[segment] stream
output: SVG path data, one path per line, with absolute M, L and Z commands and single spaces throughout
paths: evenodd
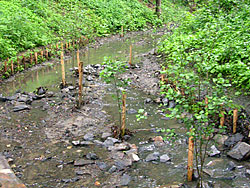
M 61 67 L 59 62 L 54 63 L 48 62 L 44 65 L 18 75 L 0 85 L 0 93 L 4 96 L 14 96 L 21 92 L 29 93 L 34 91 L 41 86 L 46 87 L 48 91 L 53 92 L 53 96 L 33 101 L 29 110 L 13 112 L 12 107 L 17 105 L 17 101 L 0 102 L 0 114 L 1 136 L 0 151 L 8 160 L 17 177 L 28 187 L 36 188 L 71 187 L 116 187 L 120 181 L 129 181 L 120 186 L 129 187 L 143 187 L 147 188 L 164 187 L 179 187 L 184 183 L 183 187 L 194 187 L 196 182 L 186 183 L 187 155 L 187 138 L 183 125 L 174 120 L 170 120 L 163 116 L 159 107 L 154 101 L 158 96 L 150 95 L 135 87 L 130 86 L 127 92 L 127 110 L 126 125 L 129 130 L 135 131 L 128 142 L 137 146 L 140 161 L 133 162 L 132 166 L 122 171 L 111 172 L 110 168 L 114 165 L 113 161 L 116 155 L 97 143 L 105 141 L 101 137 L 103 132 L 110 132 L 110 126 L 116 124 L 119 117 L 117 105 L 112 97 L 113 91 L 112 86 L 104 84 L 99 78 L 95 79 L 89 78 L 85 80 L 84 97 L 85 104 L 81 110 L 74 111 L 74 96 L 69 94 L 69 91 L 62 91 L 59 87 L 61 80 Z M 123 38 L 115 37 L 99 42 L 97 46 L 91 46 L 80 53 L 80 59 L 84 62 L 84 66 L 102 64 L 104 56 L 123 61 L 128 61 L 130 43 L 133 44 L 133 63 L 143 67 L 143 62 L 147 60 L 146 54 L 154 48 L 163 31 L 158 33 L 144 32 L 129 34 Z M 205 164 L 205 180 L 207 187 L 250 187 L 250 180 L 245 174 L 245 168 L 249 162 L 245 161 L 239 162 L 227 157 L 223 150 L 220 157 L 207 157 Z M 77 83 L 77 78 L 72 75 L 72 70 L 77 66 L 76 53 L 72 52 L 71 56 L 65 57 L 66 81 L 74 87 Z M 159 142 L 149 141 L 158 136 L 164 137 L 164 133 L 157 132 L 162 128 L 175 128 L 179 136 L 174 143 L 169 141 Z M 171 161 L 164 163 L 157 161 L 146 162 L 147 155 L 158 151 L 160 156 L 166 154 L 170 157 Z M 85 157 L 90 153 L 95 153 L 98 157 L 97 162 L 82 166 L 75 165 L 75 161 Z M 95 141 L 87 146 L 72 145 L 72 141 L 83 140 L 84 135 L 90 132 L 95 135 Z M 136 115 L 139 109 L 143 109 L 147 114 L 147 118 L 137 122 Z M 235 164 L 235 170 L 231 171 L 227 169 L 231 161 Z

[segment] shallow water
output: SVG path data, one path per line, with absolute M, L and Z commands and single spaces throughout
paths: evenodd
M 2 127 L 6 126 L 13 127 L 17 132 L 16 134 L 6 133 L 5 137 L 1 139 L 1 151 L 6 150 L 6 145 L 11 143 L 11 148 L 20 147 L 24 148 L 18 150 L 20 157 L 15 161 L 15 165 L 18 165 L 22 172 L 15 171 L 17 175 L 22 174 L 20 177 L 28 187 L 76 187 L 82 185 L 82 181 L 70 184 L 64 183 L 58 180 L 65 178 L 74 178 L 74 168 L 70 165 L 62 165 L 66 163 L 71 163 L 73 159 L 80 157 L 91 151 L 96 153 L 104 159 L 107 155 L 107 151 L 98 147 L 82 148 L 67 148 L 68 144 L 64 142 L 48 142 L 44 133 L 40 128 L 42 125 L 41 120 L 46 118 L 47 112 L 41 110 L 41 104 L 37 101 L 30 112 L 20 114 L 10 113 L 11 119 L 1 119 L 0 123 Z M 127 128 L 136 131 L 130 142 L 135 144 L 139 147 L 139 151 L 143 147 L 152 146 L 153 143 L 148 142 L 149 138 L 164 134 L 155 131 L 159 128 L 176 128 L 180 136 L 174 145 L 170 142 L 163 146 L 159 147 L 155 147 L 154 151 L 158 151 L 162 154 L 168 154 L 172 159 L 170 163 L 165 164 L 157 162 L 155 163 L 147 163 L 142 160 L 134 164 L 128 173 L 133 177 L 129 187 L 155 187 L 159 186 L 177 184 L 185 182 L 185 178 L 187 162 L 187 148 L 185 130 L 182 125 L 173 120 L 164 120 L 158 110 L 158 106 L 153 103 L 145 104 L 145 98 L 153 98 L 133 88 L 129 88 L 127 95 L 127 109 L 133 109 L 137 111 L 142 108 L 148 113 L 147 120 L 136 121 L 136 114 L 127 114 Z M 116 59 L 127 61 L 128 57 L 130 44 L 133 44 L 133 63 L 140 63 L 140 58 L 135 57 L 139 54 L 148 52 L 153 48 L 156 42 L 155 38 L 160 37 L 149 34 L 140 34 L 126 38 L 106 42 L 97 48 L 91 48 L 87 51 L 82 53 L 80 58 L 85 64 L 98 64 L 102 63 L 104 56 L 110 56 Z M 15 77 L 15 79 L 2 84 L 0 90 L 5 95 L 10 95 L 14 94 L 16 90 L 31 92 L 40 86 L 45 86 L 50 91 L 59 92 L 60 90 L 58 86 L 61 80 L 61 67 L 59 62 L 52 66 L 45 66 L 36 70 L 26 72 Z M 221 158 L 208 158 L 206 164 L 210 161 L 214 161 L 215 165 L 206 167 L 213 170 L 216 178 L 207 178 L 207 180 L 221 185 L 224 187 L 250 187 L 249 178 L 244 177 L 244 169 L 238 168 L 232 174 L 238 176 L 233 180 L 227 180 L 219 177 L 229 177 L 233 175 L 226 171 L 227 164 L 230 160 L 223 155 Z M 112 89 L 108 89 L 105 98 L 105 109 L 110 116 L 110 122 L 117 122 L 118 116 L 116 104 L 112 97 Z M 74 78 L 70 76 L 69 69 L 76 66 L 76 55 L 74 52 L 71 57 L 65 59 L 66 80 L 74 84 L 75 82 Z M 86 186 L 91 187 L 90 184 L 94 182 L 93 178 L 86 176 L 84 180 Z M 143 151 L 139 153 L 140 159 L 145 159 L 147 155 L 153 151 Z M 22 144 L 12 142 L 12 139 L 22 140 Z M 104 174 L 98 177 L 100 180 L 106 176 Z M 240 167 L 243 163 L 235 163 Z M 25 125 L 28 129 L 22 129 Z M 194 186 L 194 182 L 188 185 Z M 21 130 L 20 135 L 17 130 Z

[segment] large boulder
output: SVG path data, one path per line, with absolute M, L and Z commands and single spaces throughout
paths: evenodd
M 236 134 L 235 134 L 229 137 L 224 143 L 225 146 L 227 147 L 231 147 L 238 143 L 238 142 L 242 141 L 242 140 L 244 137 L 242 134 L 238 133 Z
M 239 160 L 248 159 L 246 158 L 250 157 L 250 145 L 244 142 L 240 142 L 232 148 L 227 154 L 229 156 L 234 159 Z

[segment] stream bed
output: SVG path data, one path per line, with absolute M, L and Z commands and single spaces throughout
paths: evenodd
M 162 187 L 195 187 L 195 182 L 187 183 L 185 177 L 187 165 L 187 139 L 183 125 L 175 121 L 164 117 L 156 101 L 158 97 L 157 91 L 159 86 L 154 80 L 158 80 L 157 65 L 155 65 L 154 75 L 145 70 L 144 77 L 138 79 L 144 84 L 144 89 L 139 89 L 132 84 L 127 91 L 127 111 L 126 124 L 128 129 L 134 132 L 132 137 L 127 141 L 138 149 L 139 161 L 119 169 L 116 159 L 123 156 L 125 152 L 111 152 L 102 145 L 108 137 L 102 134 L 110 135 L 112 125 L 116 125 L 119 117 L 117 105 L 112 97 L 113 91 L 112 86 L 104 84 L 98 76 L 86 74 L 83 92 L 85 105 L 80 109 L 75 108 L 77 78 L 73 76 L 74 69 L 77 65 L 75 51 L 69 56 L 65 58 L 66 81 L 70 84 L 71 88 L 62 90 L 58 87 L 61 81 L 61 67 L 59 63 L 47 63 L 43 66 L 18 75 L 2 84 L 0 88 L 0 93 L 4 96 L 13 96 L 19 99 L 0 103 L 0 114 L 1 136 L 0 151 L 8 160 L 17 177 L 19 177 L 27 187 L 44 187 L 48 188 L 61 187 L 105 187 L 109 188 L 116 187 L 143 187 L 147 188 Z M 157 33 L 141 32 L 130 34 L 123 38 L 115 37 L 98 41 L 97 45 L 91 46 L 81 52 L 80 57 L 85 67 L 89 65 L 97 69 L 106 55 L 121 61 L 128 61 L 130 43 L 133 45 L 133 63 L 138 65 L 140 69 L 144 69 L 144 63 L 154 63 L 147 56 L 152 55 L 158 38 L 165 32 L 161 31 Z M 220 157 L 208 157 L 205 163 L 206 174 L 205 179 L 207 187 L 250 187 L 250 178 L 244 173 L 250 161 L 238 162 L 226 157 L 226 152 L 222 151 Z M 33 100 L 28 110 L 13 112 L 13 107 L 23 105 L 21 97 L 29 95 L 41 86 L 46 87 L 48 90 L 45 96 L 38 100 Z M 179 136 L 176 142 L 164 141 L 154 141 L 154 137 L 165 135 L 156 131 L 162 128 L 175 128 Z M 171 160 L 163 163 L 158 160 L 146 162 L 147 156 L 155 152 L 160 156 L 167 154 Z M 139 109 L 143 109 L 147 114 L 147 120 L 136 121 L 136 115 Z M 234 170 L 227 170 L 232 161 L 235 166 Z M 146 82 L 147 77 L 153 77 L 154 81 Z

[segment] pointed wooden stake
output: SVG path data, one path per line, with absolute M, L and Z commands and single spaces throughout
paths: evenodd
M 7 59 L 4 63 L 4 72 L 7 72 L 7 62 L 9 61 L 8 58 Z
M 122 118 L 121 133 L 122 138 L 125 134 L 126 119 L 126 95 L 127 94 L 123 93 L 122 98 Z
M 234 109 L 233 112 L 233 133 L 236 133 L 237 127 L 238 113 L 238 109 Z
M 121 27 L 121 37 L 125 37 L 124 36 L 123 24 Z
M 64 50 L 64 45 L 65 44 L 61 43 L 61 50 Z
M 193 169 L 193 162 L 194 154 L 193 156 L 194 150 L 194 144 L 192 135 L 189 139 L 188 154 L 188 165 L 187 170 L 188 168 L 187 177 L 188 181 L 192 181 Z
M 59 48 L 59 46 L 57 42 L 56 44 L 56 50 L 60 49 Z
M 26 59 L 25 56 L 23 56 L 22 61 L 22 63 L 24 67 L 25 70 L 26 68 L 26 62 L 25 64 Z
M 77 58 L 78 72 L 80 76 L 80 71 L 79 67 L 80 65 L 80 61 L 79 48 L 77 51 Z
M 33 56 L 31 52 L 30 54 L 30 64 L 32 65 L 33 60 Z
M 221 113 L 220 111 L 221 116 L 220 121 L 220 126 L 223 127 L 224 125 L 225 119 L 225 115 L 223 110 Z
M 79 74 L 79 107 L 81 107 L 82 101 L 82 87 L 83 73 L 83 62 L 79 62 L 78 66 Z
M 62 76 L 62 83 L 64 88 L 66 85 L 65 77 L 65 73 L 64 60 L 64 54 L 65 53 L 61 52 L 61 62 Z
M 205 105 L 206 103 L 205 108 L 208 108 L 208 99 L 209 98 L 205 97 Z
M 14 74 L 14 69 L 13 60 L 11 60 L 11 73 Z
M 65 45 L 65 49 L 68 49 L 68 43 L 66 41 Z
M 49 56 L 48 51 L 49 50 L 45 50 L 45 56 L 47 60 Z
M 38 61 L 38 57 L 37 52 L 34 53 L 35 59 L 35 63 L 37 66 Z
M 132 66 L 132 43 L 130 46 L 130 56 L 129 65 Z

